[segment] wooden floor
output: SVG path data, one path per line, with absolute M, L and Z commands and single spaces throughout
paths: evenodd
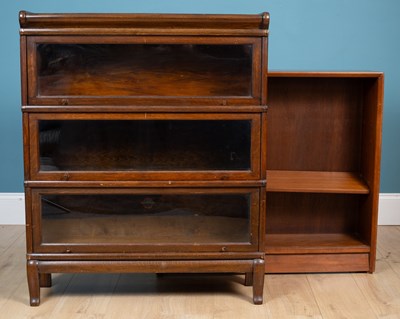
M 123 274 L 119 275 L 91 274 L 62 274 L 54 276 L 53 287 L 42 289 L 42 304 L 38 307 L 28 307 L 28 295 L 25 271 L 25 242 L 23 226 L 0 226 L 0 318 L 14 319 L 25 318 L 52 318 L 59 319 L 90 318 L 94 319 L 155 318 L 213 319 L 222 318 L 336 318 L 400 318 L 400 226 L 379 226 L 377 268 L 375 274 L 346 274 L 268 275 L 265 280 L 264 305 L 256 306 L 251 303 L 251 287 L 243 287 L 243 275 L 201 275 L 197 276 L 181 275 L 165 275 L 158 277 L 152 274 Z

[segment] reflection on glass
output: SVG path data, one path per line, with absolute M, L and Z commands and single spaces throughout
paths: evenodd
M 134 195 L 42 195 L 41 205 L 42 209 L 42 243 L 121 243 L 125 244 L 146 243 L 180 243 L 185 244 L 208 243 L 228 243 L 249 242 L 250 194 L 226 194 L 164 195 L 160 194 Z
M 62 95 L 77 96 L 224 96 L 251 96 L 252 59 L 252 45 L 183 45 L 179 44 L 167 45 L 143 44 L 38 44 L 37 49 L 38 81 L 38 94 L 44 96 L 58 96 Z
M 145 170 L 177 170 L 181 171 L 200 170 L 246 170 L 250 168 L 251 120 L 149 120 L 144 121 L 132 120 L 109 121 L 99 120 L 40 120 L 39 128 L 40 169 L 44 171 L 80 171 Z

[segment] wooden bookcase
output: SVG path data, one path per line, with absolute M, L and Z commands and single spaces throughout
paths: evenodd
M 379 190 L 383 88 L 383 74 L 371 72 L 270 72 L 268 76 L 267 175 L 266 250 L 266 273 L 374 271 L 376 250 L 377 213 Z
M 51 286 L 51 273 L 68 272 L 188 272 L 245 273 L 245 285 L 253 285 L 253 299 L 256 304 L 262 303 L 264 272 L 273 273 L 374 271 L 380 170 L 383 86 L 383 74 L 372 72 L 267 72 L 268 14 L 252 15 L 66 14 L 38 14 L 20 12 L 21 65 L 27 237 L 27 269 L 31 306 L 40 304 L 40 287 Z
M 176 15 L 144 14 L 38 14 L 20 12 L 22 90 L 27 238 L 27 271 L 31 305 L 36 306 L 40 304 L 40 287 L 51 287 L 51 274 L 68 272 L 233 273 L 245 274 L 244 284 L 252 287 L 254 304 L 263 302 L 266 176 L 266 110 L 267 48 L 269 15 Z

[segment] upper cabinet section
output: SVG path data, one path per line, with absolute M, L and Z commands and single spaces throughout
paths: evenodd
M 161 39 L 157 38 L 101 37 L 88 38 L 78 37 L 71 39 L 64 37 L 34 37 L 27 40 L 32 53 L 28 58 L 28 72 L 33 72 L 28 83 L 29 93 L 29 104 L 52 104 L 73 105 L 121 103 L 121 104 L 172 103 L 192 104 L 191 100 L 214 104 L 226 104 L 230 103 L 239 104 L 259 103 L 260 89 L 257 68 L 259 63 L 254 63 L 260 59 L 258 39 L 235 39 L 235 45 L 231 39 L 219 40 L 217 45 L 213 39 L 199 39 L 195 38 L 175 39 L 170 37 Z M 64 43 L 57 43 L 60 39 Z
M 258 112 L 263 104 L 263 83 L 266 74 L 268 22 L 269 14 L 255 15 L 166 15 L 132 14 L 109 15 L 101 14 L 35 14 L 20 12 L 22 61 L 27 65 L 26 74 L 22 73 L 26 96 L 23 107 L 41 106 L 85 107 L 90 110 L 91 106 L 111 106 L 125 110 L 128 106 L 157 106 L 164 111 L 168 105 L 184 109 L 194 106 L 209 108 L 213 106 L 217 111 L 232 106 L 247 112 L 253 110 Z M 151 111 L 161 111 L 154 107 Z

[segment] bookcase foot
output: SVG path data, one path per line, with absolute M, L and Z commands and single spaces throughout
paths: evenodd
M 247 273 L 245 273 L 245 278 L 244 285 L 247 286 L 252 286 L 253 284 L 253 273 L 251 272 Z
M 30 305 L 33 306 L 38 306 L 40 303 L 40 290 L 38 266 L 38 262 L 34 260 L 29 260 L 27 263 L 27 272 L 28 286 L 30 298 Z
M 253 270 L 253 300 L 254 304 L 259 305 L 263 303 L 263 294 L 265 270 L 265 264 L 263 259 L 256 259 L 255 261 L 254 259 Z

